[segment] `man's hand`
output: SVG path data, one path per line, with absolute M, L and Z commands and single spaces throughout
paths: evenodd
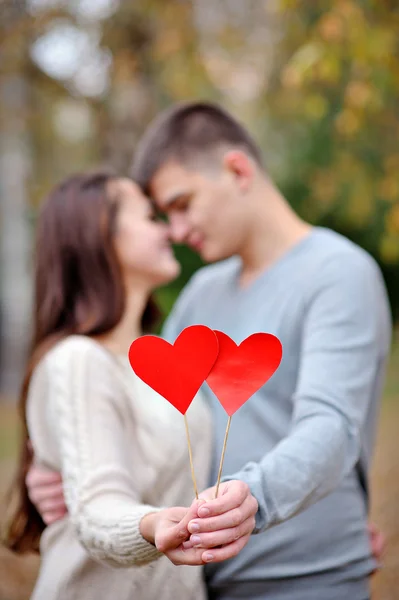
M 255 526 L 255 516 L 258 509 L 258 503 L 251 493 L 248 486 L 244 482 L 234 480 L 220 484 L 218 498 L 215 499 L 215 487 L 209 488 L 200 494 L 200 498 L 205 500 L 198 509 L 198 517 L 189 521 L 188 529 L 191 534 L 190 539 L 182 545 L 185 550 L 192 548 L 212 549 L 212 554 L 216 555 L 219 560 L 224 560 L 236 554 L 246 545 Z
M 374 558 L 377 562 L 381 562 L 384 554 L 386 543 L 385 538 L 383 534 L 377 527 L 374 523 L 370 522 L 368 525 L 369 539 L 372 553 Z
M 33 464 L 29 470 L 26 479 L 26 484 L 29 497 L 32 502 L 41 516 L 45 524 L 48 525 L 62 518 L 66 515 L 67 511 L 64 498 L 62 480 L 60 473 L 48 470 Z
M 222 547 L 194 546 L 190 541 L 184 542 L 190 535 L 188 530 L 189 524 L 198 519 L 198 512 L 205 503 L 201 498 L 197 502 L 195 500 L 189 509 L 177 508 L 167 509 L 153 515 L 148 515 L 149 518 L 154 517 L 154 534 L 155 544 L 159 550 L 165 554 L 174 565 L 201 565 L 212 562 L 212 563 L 221 562 L 237 555 L 241 549 L 245 547 L 250 535 L 242 535 L 233 539 L 230 543 L 226 542 Z M 215 496 L 213 487 L 209 492 L 211 497 Z M 178 516 L 182 516 L 180 522 L 176 524 L 175 520 Z

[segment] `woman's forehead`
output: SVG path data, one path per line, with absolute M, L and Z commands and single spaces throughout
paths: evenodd
M 137 184 L 133 180 L 126 178 L 117 178 L 110 185 L 110 191 L 113 199 L 125 202 L 128 202 L 140 209 L 151 207 L 150 200 L 143 193 Z

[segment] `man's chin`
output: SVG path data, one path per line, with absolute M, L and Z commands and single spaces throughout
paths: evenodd
M 200 252 L 198 252 L 199 255 L 204 262 L 209 263 L 213 263 L 221 261 L 226 259 L 230 257 L 230 255 L 225 253 L 223 253 L 216 251 L 212 251 L 209 247 L 208 249 L 204 247 L 203 247 Z

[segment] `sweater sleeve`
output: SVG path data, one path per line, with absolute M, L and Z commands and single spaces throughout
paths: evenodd
M 287 520 L 332 492 L 354 467 L 359 459 L 365 422 L 372 400 L 379 398 L 384 378 L 385 363 L 389 349 L 389 331 L 390 327 L 388 303 L 379 278 L 369 262 L 359 260 L 349 265 L 337 260 L 330 263 L 321 274 L 310 295 L 304 321 L 299 374 L 293 401 L 294 409 L 290 433 L 258 462 L 247 463 L 240 471 L 223 479 L 241 479 L 248 483 L 259 504 L 255 533 Z
M 139 528 L 141 518 L 146 514 L 160 509 L 141 503 L 134 476 L 134 456 L 129 456 L 124 425 L 124 413 L 122 404 L 123 392 L 115 372 L 118 366 L 107 352 L 90 340 L 82 338 L 69 338 L 48 354 L 46 364 L 49 384 L 48 399 L 48 420 L 58 444 L 66 504 L 79 540 L 93 558 L 115 566 L 128 566 L 141 565 L 152 561 L 163 555 L 141 536 Z M 143 464 L 136 468 L 144 468 Z

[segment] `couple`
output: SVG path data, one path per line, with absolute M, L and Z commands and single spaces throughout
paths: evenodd
M 257 146 L 242 126 L 216 105 L 193 103 L 170 108 L 154 121 L 138 145 L 132 170 L 133 181 L 105 175 L 73 177 L 58 188 L 48 200 L 39 219 L 36 279 L 36 338 L 22 401 L 37 466 L 30 471 L 30 495 L 49 525 L 41 537 L 42 567 L 33 598 L 137 598 L 205 598 L 200 565 L 204 565 L 207 590 L 210 599 L 368 600 L 370 575 L 376 566 L 367 532 L 368 476 L 382 384 L 390 345 L 391 322 L 385 288 L 377 265 L 364 251 L 332 231 L 311 227 L 296 216 L 268 177 Z M 199 271 L 183 290 L 162 332 L 171 343 L 186 326 L 199 323 L 224 331 L 238 342 L 257 330 L 276 334 L 283 343 L 283 361 L 274 376 L 232 419 L 220 496 L 213 500 L 213 488 L 206 489 L 193 503 L 184 431 L 172 408 L 133 376 L 126 357 L 131 340 L 150 327 L 156 314 L 150 291 L 177 276 L 179 269 L 169 247 L 169 234 L 174 241 L 189 243 L 205 261 L 217 263 Z M 227 416 L 206 385 L 188 412 L 196 472 L 201 489 L 215 481 Z M 21 464 L 21 491 L 25 496 L 10 531 L 10 545 L 17 549 L 36 541 L 41 523 L 23 482 L 30 463 L 27 454 Z M 68 516 L 57 483 L 49 484 L 42 467 L 61 472 Z M 159 221 L 143 192 L 152 198 L 158 210 L 168 216 L 169 226 Z M 127 568 L 108 570 L 104 563 Z

